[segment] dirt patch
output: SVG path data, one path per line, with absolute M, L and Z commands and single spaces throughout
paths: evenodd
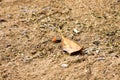
M 0 0 L 0 44 L 0 80 L 119 80 L 120 76 L 120 37 L 120 11 L 119 13 L 120 7 L 120 3 L 114 0 L 106 0 L 108 1 L 100 0 L 102 1 L 94 0 L 47 0 L 49 1 L 37 0 L 32 1 L 30 0 Z M 51 40 L 54 35 L 60 37 L 58 27 L 62 30 L 62 34 L 66 37 L 75 41 L 81 46 L 85 46 L 82 52 L 82 54 L 71 56 L 62 50 L 60 43 L 53 43 Z M 80 32 L 75 34 L 74 29 L 78 30 Z M 65 67 L 61 66 L 65 63 Z

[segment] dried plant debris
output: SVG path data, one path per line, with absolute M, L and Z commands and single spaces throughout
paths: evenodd
M 70 54 L 68 55 L 71 55 L 76 52 L 78 52 L 82 50 L 82 47 L 80 46 L 76 43 L 71 40 L 68 39 L 63 36 L 62 37 L 62 47 L 63 51 L 67 51 L 66 52 Z

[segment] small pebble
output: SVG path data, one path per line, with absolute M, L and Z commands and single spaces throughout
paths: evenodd
M 68 66 L 68 64 L 61 64 L 62 69 L 63 68 L 67 68 Z
M 27 63 L 31 61 L 33 59 L 27 56 L 24 56 L 22 60 L 23 60 L 23 62 Z
M 7 18 L 11 19 L 12 17 L 13 16 L 9 14 L 8 13 Z
M 105 57 L 98 57 L 97 59 L 100 61 L 101 60 L 105 60 Z
M 77 35 L 79 32 L 77 29 L 73 29 L 73 33 L 74 31 Z
M 36 30 L 36 28 L 32 28 L 35 30 Z
M 83 52 L 84 54 L 88 54 L 89 53 L 88 49 L 84 49 Z
M 97 55 L 100 51 L 101 50 L 96 50 Z
M 61 42 L 61 39 L 59 37 L 55 36 L 52 38 L 52 42 L 57 43 Z

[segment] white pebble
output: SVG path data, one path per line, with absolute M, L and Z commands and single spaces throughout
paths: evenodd
M 101 60 L 105 60 L 105 57 L 98 57 L 99 62 Z
M 61 64 L 62 69 L 63 68 L 67 68 L 68 66 L 68 64 Z
M 78 34 L 80 32 L 76 29 L 73 29 L 74 32 Z
M 36 30 L 36 28 L 32 28 L 35 30 Z
M 100 51 L 101 50 L 96 50 L 97 55 Z

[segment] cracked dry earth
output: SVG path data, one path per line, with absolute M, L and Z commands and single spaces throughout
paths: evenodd
M 119 1 L 115 0 L 0 0 L 0 80 L 120 80 L 120 5 Z M 60 43 L 53 43 L 51 40 L 53 36 L 59 36 L 58 28 L 59 26 L 64 36 L 72 40 L 77 42 L 81 46 L 85 46 L 81 54 L 71 56 L 62 50 Z M 77 34 L 74 30 L 80 31 Z

